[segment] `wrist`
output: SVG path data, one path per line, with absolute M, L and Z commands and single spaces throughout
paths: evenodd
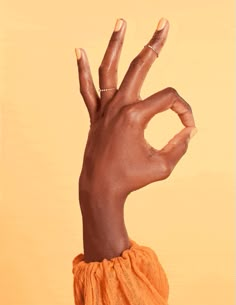
M 126 249 L 130 247 L 130 244 L 124 221 L 124 205 L 125 199 L 110 190 L 102 191 L 92 187 L 90 192 L 82 184 L 80 184 L 79 197 L 79 201 L 82 215 L 83 227 L 83 239 L 85 260 L 86 262 L 93 261 L 101 261 L 105 258 L 109 259 L 118 256 Z
M 125 195 L 120 186 L 116 181 L 116 183 L 106 182 L 102 179 L 88 179 L 81 175 L 79 179 L 79 200 L 80 204 L 87 204 L 107 206 L 112 205 L 116 205 L 123 206 L 127 197 L 127 193 Z

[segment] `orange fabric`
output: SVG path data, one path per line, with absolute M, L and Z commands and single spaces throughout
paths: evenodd
M 112 258 L 111 260 L 104 259 L 100 262 L 92 262 L 86 263 L 83 259 L 85 254 L 81 253 L 73 259 L 73 267 L 72 271 L 74 276 L 74 299 L 76 305 L 168 305 L 169 286 L 167 276 L 160 263 L 156 254 L 151 248 L 137 244 L 134 240 L 130 239 L 131 247 L 123 251 L 121 256 Z

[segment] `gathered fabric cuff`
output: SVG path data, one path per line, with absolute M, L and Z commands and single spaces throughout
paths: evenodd
M 73 288 L 74 292 L 75 305 L 152 305 L 168 305 L 169 286 L 167 276 L 155 252 L 149 247 L 140 245 L 129 237 L 131 247 L 124 250 L 120 256 L 109 259 L 104 258 L 101 262 L 84 262 L 84 253 L 81 253 L 74 258 L 72 264 L 73 265 L 72 272 L 74 276 Z

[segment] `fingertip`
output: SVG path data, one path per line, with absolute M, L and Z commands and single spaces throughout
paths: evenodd
M 157 25 L 156 30 L 157 32 L 161 32 L 165 30 L 163 29 L 168 30 L 169 28 L 169 22 L 167 18 L 162 17 L 159 21 Z
M 125 27 L 123 26 L 127 26 L 127 22 L 124 18 L 120 18 L 123 22 L 122 26 Z
M 167 23 L 167 19 L 162 17 L 159 21 L 157 27 L 157 31 L 161 30 L 165 27 Z
M 196 127 L 192 129 L 190 133 L 190 139 L 194 138 L 192 137 L 195 136 L 198 131 L 198 129 Z
M 79 48 L 75 48 L 75 52 L 77 60 L 80 60 L 81 56 L 81 49 Z
M 190 141 L 193 137 L 198 131 L 199 130 L 195 127 L 190 128 L 190 127 L 185 128 L 190 130 L 188 132 L 188 133 L 185 138 L 187 143 L 188 145 Z
M 122 18 L 117 18 L 114 30 L 114 32 L 116 32 L 120 31 L 121 28 L 124 22 Z
M 188 144 L 191 138 L 190 136 L 193 131 L 194 134 L 196 128 L 185 127 L 178 133 L 169 141 L 169 144 L 177 145 L 181 145 L 181 144 L 185 145 L 186 141 Z
M 126 20 L 123 18 L 117 18 L 114 28 L 113 32 L 116 33 L 118 33 L 119 32 L 124 34 L 126 30 L 127 24 Z

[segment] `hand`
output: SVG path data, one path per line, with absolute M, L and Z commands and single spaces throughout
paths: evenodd
M 140 96 L 141 87 L 151 66 L 156 59 L 166 41 L 169 29 L 169 23 L 167 19 L 164 28 L 155 31 L 149 42 L 132 61 L 118 89 L 117 78 L 118 65 L 127 25 L 125 19 L 118 20 L 99 69 L 99 82 L 100 88 L 115 88 L 114 90 L 102 91 L 99 98 L 93 82 L 85 49 L 76 49 L 78 69 L 79 73 L 80 90 L 89 113 L 90 119 L 90 128 L 84 155 L 82 170 L 80 176 L 80 187 L 81 191 L 93 192 L 95 194 L 100 194 L 125 198 L 129 193 L 155 181 L 162 180 L 169 176 L 178 162 L 187 150 L 191 132 L 196 133 L 196 129 L 191 107 L 177 92 L 174 88 L 168 87 L 142 100 Z M 144 130 L 152 117 L 156 114 L 169 109 L 175 111 L 185 127 L 178 133 L 160 150 L 154 148 L 144 139 Z M 159 26 L 163 25 L 164 19 L 160 19 Z M 153 49 L 147 46 L 150 45 Z

